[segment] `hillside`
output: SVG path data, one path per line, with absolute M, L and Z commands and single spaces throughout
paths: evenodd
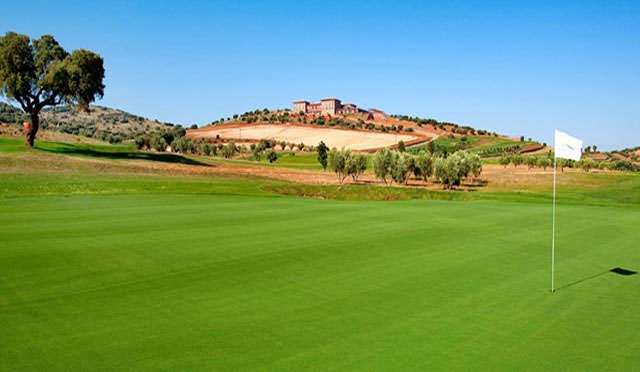
M 627 148 L 620 150 L 615 150 L 611 152 L 612 156 L 619 159 L 624 160 L 635 162 L 640 162 L 640 146 L 632 148 Z
M 286 141 L 290 150 L 300 144 L 315 146 L 322 140 L 331 147 L 347 147 L 355 150 L 372 151 L 381 147 L 393 147 L 400 141 L 418 150 L 429 141 L 433 141 L 438 152 L 452 152 L 463 149 L 475 152 L 484 157 L 489 157 L 516 152 L 527 153 L 545 150 L 545 146 L 530 139 L 516 138 L 453 123 L 400 115 L 388 115 L 378 110 L 371 116 L 360 114 L 345 114 L 337 116 L 301 115 L 287 109 L 275 110 L 262 109 L 251 111 L 214 121 L 208 126 L 188 132 L 188 137 L 206 142 L 222 142 L 233 141 L 247 146 L 262 139 Z M 70 106 L 44 109 L 41 115 L 42 129 L 92 138 L 113 143 L 117 143 L 134 138 L 136 134 L 159 132 L 175 125 L 149 119 L 120 110 L 99 106 L 90 106 L 90 112 L 81 112 Z M 29 118 L 14 106 L 0 103 L 0 123 L 20 125 Z
M 135 115 L 124 111 L 96 105 L 91 105 L 88 112 L 79 111 L 76 107 L 64 106 L 44 109 L 41 114 L 41 129 L 49 130 L 64 133 L 83 136 L 114 143 L 118 143 L 128 139 L 132 139 L 136 134 L 157 132 L 175 125 L 171 123 L 165 123 Z M 28 116 L 13 106 L 0 102 L 0 123 L 15 125 L 21 125 L 23 121 L 28 120 Z
M 0 124 L 10 124 L 21 125 L 23 121 L 28 120 L 28 116 L 21 110 L 11 105 L 7 104 L 3 102 L 0 102 Z
M 193 139 L 233 141 L 246 144 L 264 139 L 286 142 L 291 150 L 296 144 L 317 145 L 321 139 L 330 147 L 345 148 L 364 151 L 373 151 L 381 147 L 395 147 L 399 141 L 404 141 L 408 147 L 420 148 L 430 141 L 437 145 L 437 151 L 450 152 L 461 149 L 472 150 L 485 157 L 496 156 L 506 152 L 532 152 L 544 150 L 546 146 L 530 139 L 516 138 L 453 123 L 402 115 L 388 115 L 378 109 L 371 115 L 359 113 L 341 114 L 336 116 L 295 113 L 288 109 L 270 110 L 264 108 L 213 121 L 209 126 L 189 131 L 186 136 Z

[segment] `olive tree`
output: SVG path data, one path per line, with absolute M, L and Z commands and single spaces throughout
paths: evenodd
M 595 161 L 590 158 L 584 158 L 580 161 L 579 166 L 586 172 L 588 172 L 596 166 Z
M 77 105 L 80 109 L 88 110 L 88 105 L 97 98 L 102 98 L 104 93 L 104 70 L 102 56 L 82 48 L 69 53 L 63 49 L 51 35 L 44 35 L 37 39 L 30 39 L 29 36 L 12 32 L 8 32 L 0 38 L 0 95 L 18 103 L 24 112 L 30 116 L 30 126 L 25 128 L 26 145 L 32 147 L 39 127 L 39 114 L 44 107 L 64 104 Z
M 568 166 L 568 162 L 564 159 L 562 158 L 558 158 L 554 161 L 556 161 L 556 166 L 561 169 L 561 172 L 564 172 L 564 168 Z
M 399 184 L 404 184 L 408 181 L 409 165 L 409 155 L 402 152 L 397 151 L 392 152 L 391 174 L 393 181 Z
M 134 138 L 134 142 L 136 146 L 137 149 L 140 150 L 146 147 L 148 143 L 147 137 L 144 135 L 139 134 Z
M 347 171 L 345 154 L 344 151 L 338 151 L 334 146 L 328 154 L 328 163 L 329 167 L 331 167 L 338 177 L 340 183 L 341 185 L 348 174 Z
M 211 155 L 212 151 L 212 147 L 210 144 L 206 143 L 201 145 L 201 151 L 204 155 L 208 156 Z
M 238 150 L 234 142 L 232 141 L 226 145 L 223 149 L 223 156 L 226 158 L 231 158 L 237 154 Z
M 151 137 L 151 139 L 150 144 L 153 149 L 159 152 L 164 152 L 166 149 L 168 145 L 166 141 L 161 135 L 157 134 Z
M 407 181 L 411 178 L 411 174 L 412 174 L 416 177 L 420 177 L 420 172 L 418 168 L 416 166 L 416 160 L 414 155 L 412 154 L 406 153 L 407 169 L 408 173 L 407 177 Z
M 252 160 L 256 161 L 260 161 L 261 159 L 261 146 L 254 146 L 253 150 L 252 151 Z
M 546 157 L 540 157 L 537 161 L 537 165 L 545 170 L 552 165 L 551 159 L 550 159 Z
M 600 161 L 598 165 L 598 167 L 599 169 L 604 171 L 606 170 L 610 170 L 611 168 L 611 163 L 607 161 Z
M 523 163 L 523 157 L 519 154 L 514 154 L 511 158 L 511 162 L 514 166 L 516 168 Z
M 435 160 L 434 167 L 435 177 L 448 188 L 450 189 L 454 186 L 460 185 L 463 175 L 462 159 L 460 154 L 456 153 L 446 158 L 439 157 Z
M 502 155 L 499 161 L 500 165 L 502 165 L 506 168 L 511 162 L 511 160 L 509 156 L 505 155 Z
M 428 182 L 428 178 L 433 174 L 433 157 L 429 152 L 425 151 L 421 151 L 417 156 L 415 161 L 416 169 L 420 171 L 418 172 L 425 182 Z
M 391 175 L 391 171 L 392 155 L 391 151 L 386 148 L 380 148 L 375 154 L 373 158 L 373 169 L 376 177 L 382 179 L 385 184 L 387 184 L 387 177 Z
M 367 159 L 365 155 L 361 153 L 353 153 L 348 150 L 344 155 L 345 157 L 347 174 L 351 176 L 355 183 L 361 174 L 366 170 L 367 166 Z
M 474 179 L 480 176 L 483 168 L 481 159 L 479 155 L 464 151 L 459 152 L 463 155 L 465 166 L 465 178 L 470 176 Z

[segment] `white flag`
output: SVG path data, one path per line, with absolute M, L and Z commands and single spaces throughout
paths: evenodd
M 577 161 L 581 159 L 582 150 L 581 150 L 583 142 L 582 140 L 573 137 L 563 132 L 555 130 L 555 157 L 560 158 L 569 159 Z

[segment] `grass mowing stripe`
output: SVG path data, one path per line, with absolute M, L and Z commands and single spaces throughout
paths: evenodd
M 375 202 L 326 201 L 264 196 L 137 194 L 113 196 L 52 197 L 5 199 L 0 206 L 0 318 L 0 339 L 12 339 L 10 344 L 0 344 L 0 362 L 12 370 L 159 370 L 323 370 L 518 369 L 621 369 L 638 363 L 633 325 L 638 322 L 637 276 L 623 277 L 609 273 L 549 294 L 549 205 L 527 203 L 427 201 Z M 637 209 L 565 205 L 559 210 L 558 251 L 558 283 L 568 284 L 615 266 L 640 268 L 633 242 L 638 239 L 637 224 L 640 213 Z

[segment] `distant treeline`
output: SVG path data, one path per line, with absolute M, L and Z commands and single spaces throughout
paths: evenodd
M 444 130 L 448 127 L 453 128 L 453 132 L 457 134 L 468 135 L 478 135 L 485 136 L 483 135 L 495 136 L 499 136 L 494 132 L 492 133 L 485 130 L 480 130 L 473 128 L 469 126 L 463 126 L 456 123 L 448 122 L 441 122 L 431 118 L 427 118 L 413 117 L 405 115 L 392 115 L 393 118 L 415 122 L 420 127 L 427 125 Z
M 620 159 L 604 160 L 599 161 L 584 156 L 580 161 L 576 161 L 565 159 L 557 159 L 557 168 L 564 172 L 564 168 L 581 169 L 588 173 L 592 169 L 640 172 L 640 165 L 635 163 Z M 505 167 L 512 165 L 516 168 L 521 165 L 526 165 L 529 169 L 537 167 L 545 168 L 553 166 L 553 154 L 550 152 L 545 155 L 537 155 L 523 156 L 517 153 L 512 155 L 503 155 L 498 162 Z
M 234 115 L 228 118 L 221 118 L 212 122 L 211 125 L 239 122 L 240 123 L 265 123 L 280 124 L 289 123 L 308 124 L 320 126 L 335 127 L 366 130 L 384 132 L 399 132 L 403 131 L 410 132 L 414 132 L 413 128 L 405 128 L 402 124 L 398 125 L 380 125 L 360 119 L 356 121 L 348 120 L 343 116 L 333 116 L 318 115 L 309 120 L 304 113 L 294 114 L 288 109 L 277 111 L 271 111 L 267 109 L 256 109 L 256 110 Z

